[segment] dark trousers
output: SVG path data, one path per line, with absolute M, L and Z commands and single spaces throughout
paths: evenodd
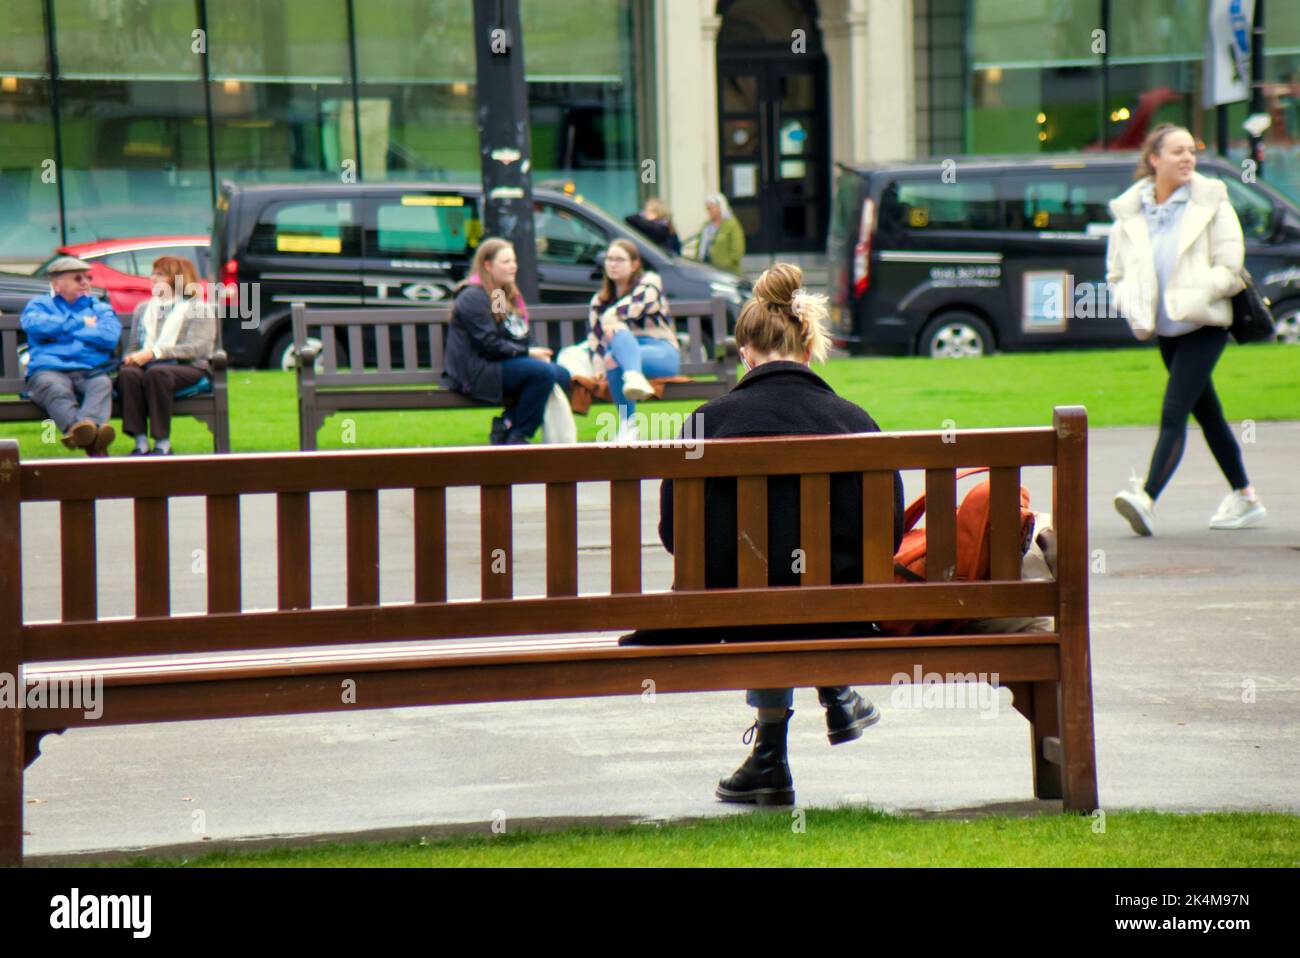
M 124 432 L 133 436 L 145 433 L 147 426 L 152 439 L 169 439 L 175 392 L 198 383 L 204 374 L 203 370 L 187 364 L 164 364 L 152 363 L 144 367 L 123 364 L 119 369 L 117 378 Z
M 544 416 L 546 403 L 555 384 L 567 391 L 571 382 L 567 369 L 556 364 L 526 356 L 502 360 L 503 391 L 507 404 L 504 417 L 511 422 L 511 432 L 530 439 L 541 424 Z
M 1145 491 L 1155 501 L 1176 470 L 1184 452 L 1188 414 L 1192 415 L 1201 427 L 1212 454 L 1233 489 L 1240 489 L 1249 485 L 1240 447 L 1224 415 L 1211 379 L 1212 372 L 1227 343 L 1229 332 L 1224 327 L 1204 326 L 1193 332 L 1174 337 L 1158 337 L 1158 346 L 1169 377 L 1162 407 L 1160 431 L 1147 475 Z

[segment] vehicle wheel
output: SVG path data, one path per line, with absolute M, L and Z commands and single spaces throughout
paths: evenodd
M 975 357 L 991 354 L 994 349 L 994 338 L 986 322 L 971 314 L 962 312 L 950 312 L 937 317 L 928 324 L 920 337 L 918 353 L 935 358 L 954 358 Z
M 1300 304 L 1290 302 L 1275 314 L 1275 323 L 1277 334 L 1277 343 L 1300 344 Z
M 285 332 L 278 337 L 269 353 L 268 368 L 286 371 L 292 371 L 297 368 L 297 353 L 293 341 L 291 333 Z M 323 355 L 318 353 L 315 365 L 316 373 L 321 374 L 324 370 Z M 339 346 L 337 357 L 338 364 L 344 367 L 347 363 L 346 354 Z M 308 337 L 308 344 L 320 347 L 322 341 L 313 337 Z

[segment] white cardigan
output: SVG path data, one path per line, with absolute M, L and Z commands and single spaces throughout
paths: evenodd
M 1225 327 L 1232 326 L 1231 296 L 1243 289 L 1244 240 L 1239 221 L 1228 199 L 1226 186 L 1221 182 L 1193 172 L 1189 190 L 1190 200 L 1181 220 L 1178 237 L 1178 260 L 1164 292 L 1165 311 L 1170 320 Z M 1155 333 L 1157 311 L 1155 298 L 1158 288 L 1153 252 L 1140 195 L 1142 179 L 1109 204 L 1116 221 L 1110 233 L 1107 251 L 1107 280 L 1114 303 L 1140 341 L 1148 339 Z

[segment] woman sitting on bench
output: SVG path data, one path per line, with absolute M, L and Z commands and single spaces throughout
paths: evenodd
M 858 434 L 881 431 L 871 416 L 857 405 L 837 396 L 828 384 L 808 367 L 811 360 L 823 361 L 828 351 L 826 297 L 804 293 L 800 267 L 780 262 L 763 273 L 739 316 L 735 336 L 747 373 L 731 392 L 703 405 L 695 414 L 696 435 L 707 439 L 792 435 Z M 721 801 L 778 805 L 794 803 L 794 790 L 786 752 L 787 729 L 793 705 L 793 689 L 750 689 L 746 702 L 757 709 L 757 720 L 743 736 L 746 744 L 757 730 L 753 752 L 733 774 L 719 782 L 715 794 Z M 737 585 L 737 493 L 735 480 L 709 479 L 705 485 L 705 587 L 734 589 Z M 846 473 L 831 477 L 831 584 L 861 584 L 863 580 L 862 484 L 860 474 Z M 796 474 L 768 479 L 769 586 L 799 585 L 800 479 Z M 881 716 L 876 707 L 848 687 L 818 688 L 831 745 L 855 740 Z M 763 626 L 726 636 L 728 641 L 861 636 L 877 634 L 873 623 L 828 623 L 815 627 Z M 667 480 L 661 487 L 660 537 L 669 552 L 673 552 L 673 484 Z M 900 475 L 893 473 L 894 550 L 902 540 L 903 489 Z M 665 630 L 662 634 L 636 633 L 628 644 L 692 641 L 685 630 Z
M 130 455 L 171 455 L 170 426 L 176 393 L 197 386 L 205 376 L 215 341 L 216 324 L 214 309 L 207 301 L 194 264 L 184 257 L 164 256 L 155 260 L 152 272 L 153 293 L 150 299 L 138 305 L 133 313 L 127 348 L 117 378 L 124 432 L 134 437 L 135 445 Z M 149 445 L 149 436 L 155 439 L 152 451 Z
M 446 348 L 444 383 L 485 403 L 507 403 L 502 415 L 494 418 L 490 438 L 491 445 L 526 444 L 542 423 L 546 404 L 556 384 L 567 392 L 571 383 L 568 371 L 550 361 L 552 350 L 530 345 L 527 308 L 514 282 L 517 271 L 515 248 L 506 240 L 490 237 L 479 245 L 470 274 L 460 288 L 454 304 Z
M 603 284 L 591 300 L 589 346 L 598 362 L 603 359 L 611 395 L 618 407 L 621 441 L 636 439 L 634 415 L 636 402 L 652 398 L 655 394 L 647 378 L 676 376 L 680 370 L 680 350 L 658 274 L 645 268 L 636 245 L 627 239 L 615 239 L 606 252 Z

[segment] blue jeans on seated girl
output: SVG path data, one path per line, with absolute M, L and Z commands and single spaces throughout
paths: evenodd
M 624 396 L 623 389 L 624 374 L 626 370 L 633 370 L 641 373 L 648 379 L 678 375 L 680 368 L 680 353 L 676 343 L 650 336 L 635 336 L 626 327 L 614 334 L 606 348 L 619 365 L 606 371 L 611 394 L 618 406 L 621 421 L 634 415 L 636 404 Z
M 567 392 L 570 384 L 570 376 L 567 370 L 553 363 L 528 356 L 521 356 L 501 361 L 503 390 L 507 405 L 503 415 L 511 424 L 511 431 L 529 439 L 541 424 L 544 416 L 545 406 L 554 386 L 558 385 Z

